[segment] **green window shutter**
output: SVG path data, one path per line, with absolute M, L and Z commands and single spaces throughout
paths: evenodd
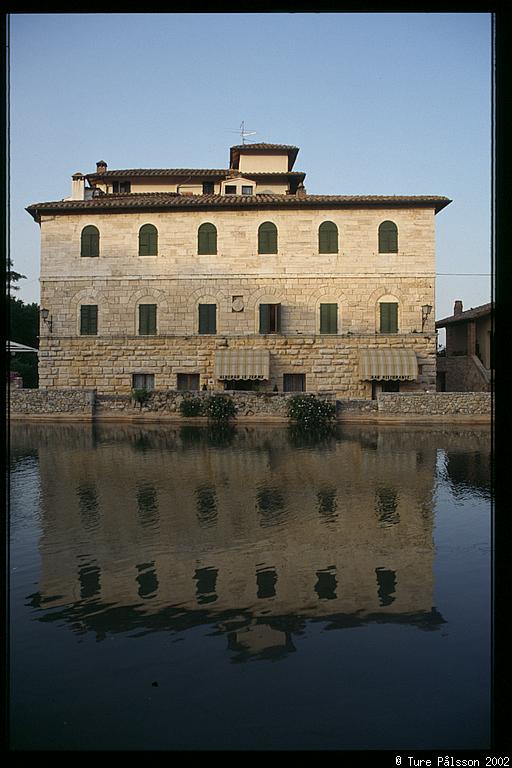
M 217 252 L 217 231 L 215 226 L 210 223 L 205 223 L 200 226 L 198 232 L 198 255 L 215 255 Z
M 260 321 L 259 334 L 267 334 L 269 331 L 269 304 L 260 304 L 259 311 L 260 317 Z
M 379 241 L 379 253 L 398 253 L 398 230 L 396 224 L 390 221 L 384 221 L 379 227 L 378 235 Z
M 95 226 L 89 225 L 82 230 L 81 237 L 81 257 L 99 257 L 99 231 Z
M 338 253 L 338 227 L 332 222 L 326 221 L 321 224 L 319 228 L 319 253 Z
M 142 305 L 142 303 L 139 307 L 139 335 L 156 335 L 156 312 L 157 306 L 153 304 Z
M 258 228 L 258 254 L 277 254 L 278 250 L 277 231 L 276 225 L 271 222 L 265 222 Z
M 216 334 L 216 304 L 199 304 L 199 334 Z
M 385 303 L 380 303 L 380 333 L 398 333 L 398 303 Z
M 80 331 L 81 335 L 97 335 L 98 308 L 97 305 L 81 305 L 80 310 Z
M 260 323 L 259 334 L 280 333 L 281 327 L 281 304 L 261 304 L 259 312 L 260 316 Z
M 139 232 L 139 256 L 150 256 L 157 255 L 158 239 L 158 233 L 156 227 L 150 224 L 142 226 Z
M 320 304 L 320 334 L 337 334 L 337 312 L 338 306 L 336 303 Z

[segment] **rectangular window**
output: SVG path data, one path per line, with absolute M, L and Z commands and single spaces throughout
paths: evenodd
M 384 302 L 380 304 L 380 333 L 398 333 L 398 303 L 388 303 Z
M 297 374 L 283 374 L 283 392 L 302 392 L 306 391 L 306 374 L 302 373 Z
M 97 335 L 98 319 L 98 305 L 81 305 L 80 310 L 80 335 Z
M 225 194 L 236 194 L 237 191 L 236 186 L 237 185 L 226 185 L 225 188 Z
M 139 335 L 156 335 L 156 315 L 157 305 L 153 304 L 141 304 L 139 307 Z
M 261 334 L 280 333 L 281 327 L 281 304 L 260 304 L 260 324 L 259 333 Z
M 331 303 L 327 304 L 320 304 L 320 334 L 337 334 L 338 330 L 337 323 L 338 305 L 335 303 Z
M 199 391 L 200 377 L 199 373 L 177 373 L 177 389 L 183 391 Z
M 131 193 L 131 185 L 130 181 L 113 181 L 113 193 Z
M 243 185 L 242 188 L 242 195 L 252 195 L 253 193 L 253 188 L 254 187 L 246 185 L 248 186 Z
M 203 194 L 214 194 L 214 183 L 212 182 L 204 182 L 203 185 Z
M 139 389 L 154 390 L 154 374 L 136 373 L 132 375 L 132 389 Z
M 199 334 L 216 334 L 216 304 L 199 304 Z

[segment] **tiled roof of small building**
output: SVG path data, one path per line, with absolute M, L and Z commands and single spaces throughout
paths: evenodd
M 65 200 L 32 204 L 25 209 L 37 220 L 41 214 L 58 213 L 100 213 L 105 211 L 142 210 L 200 209 L 205 210 L 217 208 L 233 209 L 262 208 L 337 208 L 394 207 L 398 208 L 415 207 L 433 207 L 437 213 L 451 202 L 450 198 L 437 196 L 391 196 L 291 195 L 264 194 L 250 195 L 186 195 L 169 192 L 152 192 L 148 193 L 105 194 L 86 200 Z
M 189 176 L 226 178 L 233 174 L 235 169 L 122 169 L 120 170 L 116 169 L 97 174 L 97 172 L 85 175 L 87 179 L 97 181 L 102 179 L 115 178 L 142 177 L 191 177 Z M 273 177 L 277 176 L 305 177 L 306 173 L 295 171 L 272 171 L 268 172 L 243 172 L 246 177 Z
M 270 143 L 261 143 L 254 143 L 238 145 L 234 145 L 229 149 L 234 150 L 282 150 L 286 151 L 290 150 L 294 150 L 298 151 L 299 149 L 297 146 L 291 145 L 274 144 Z
M 479 306 L 439 320 L 435 324 L 436 328 L 440 328 L 452 324 L 476 319 L 483 316 L 488 315 L 494 310 L 494 304 L 491 302 L 480 306 Z

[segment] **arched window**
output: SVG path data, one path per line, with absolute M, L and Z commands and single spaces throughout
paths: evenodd
M 217 229 L 212 223 L 203 223 L 198 230 L 198 254 L 203 255 L 215 255 L 217 252 Z
M 258 254 L 277 254 L 278 250 L 277 236 L 278 234 L 276 225 L 271 222 L 263 222 L 258 229 Z
M 379 243 L 379 253 L 398 253 L 398 230 L 396 224 L 391 221 L 385 221 L 380 224 L 378 233 Z
M 338 253 L 338 229 L 335 223 L 329 221 L 325 221 L 320 225 L 318 233 L 319 237 L 319 253 Z
M 156 227 L 151 224 L 144 224 L 139 231 L 139 256 L 156 256 L 158 249 L 158 232 Z
M 99 231 L 94 225 L 88 225 L 81 231 L 81 257 L 99 257 Z

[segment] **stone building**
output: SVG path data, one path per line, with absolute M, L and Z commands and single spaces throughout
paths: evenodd
M 493 365 L 492 360 L 492 318 L 493 304 L 489 303 L 464 311 L 462 300 L 457 300 L 454 304 L 454 311 L 452 316 L 436 321 L 436 329 L 446 328 L 446 345 L 444 354 L 438 357 L 437 366 L 437 388 L 441 391 L 490 391 Z
M 41 227 L 41 298 L 40 387 L 95 387 L 100 393 L 127 393 L 134 387 L 165 389 L 251 389 L 289 391 L 334 392 L 340 397 L 374 398 L 379 391 L 412 391 L 436 388 L 436 346 L 433 314 L 435 283 L 435 215 L 451 202 L 447 197 L 311 195 L 304 190 L 305 173 L 293 170 L 298 147 L 272 144 L 231 146 L 229 169 L 147 169 L 109 170 L 105 161 L 98 162 L 95 174 L 73 174 L 71 198 L 34 204 L 26 208 Z

